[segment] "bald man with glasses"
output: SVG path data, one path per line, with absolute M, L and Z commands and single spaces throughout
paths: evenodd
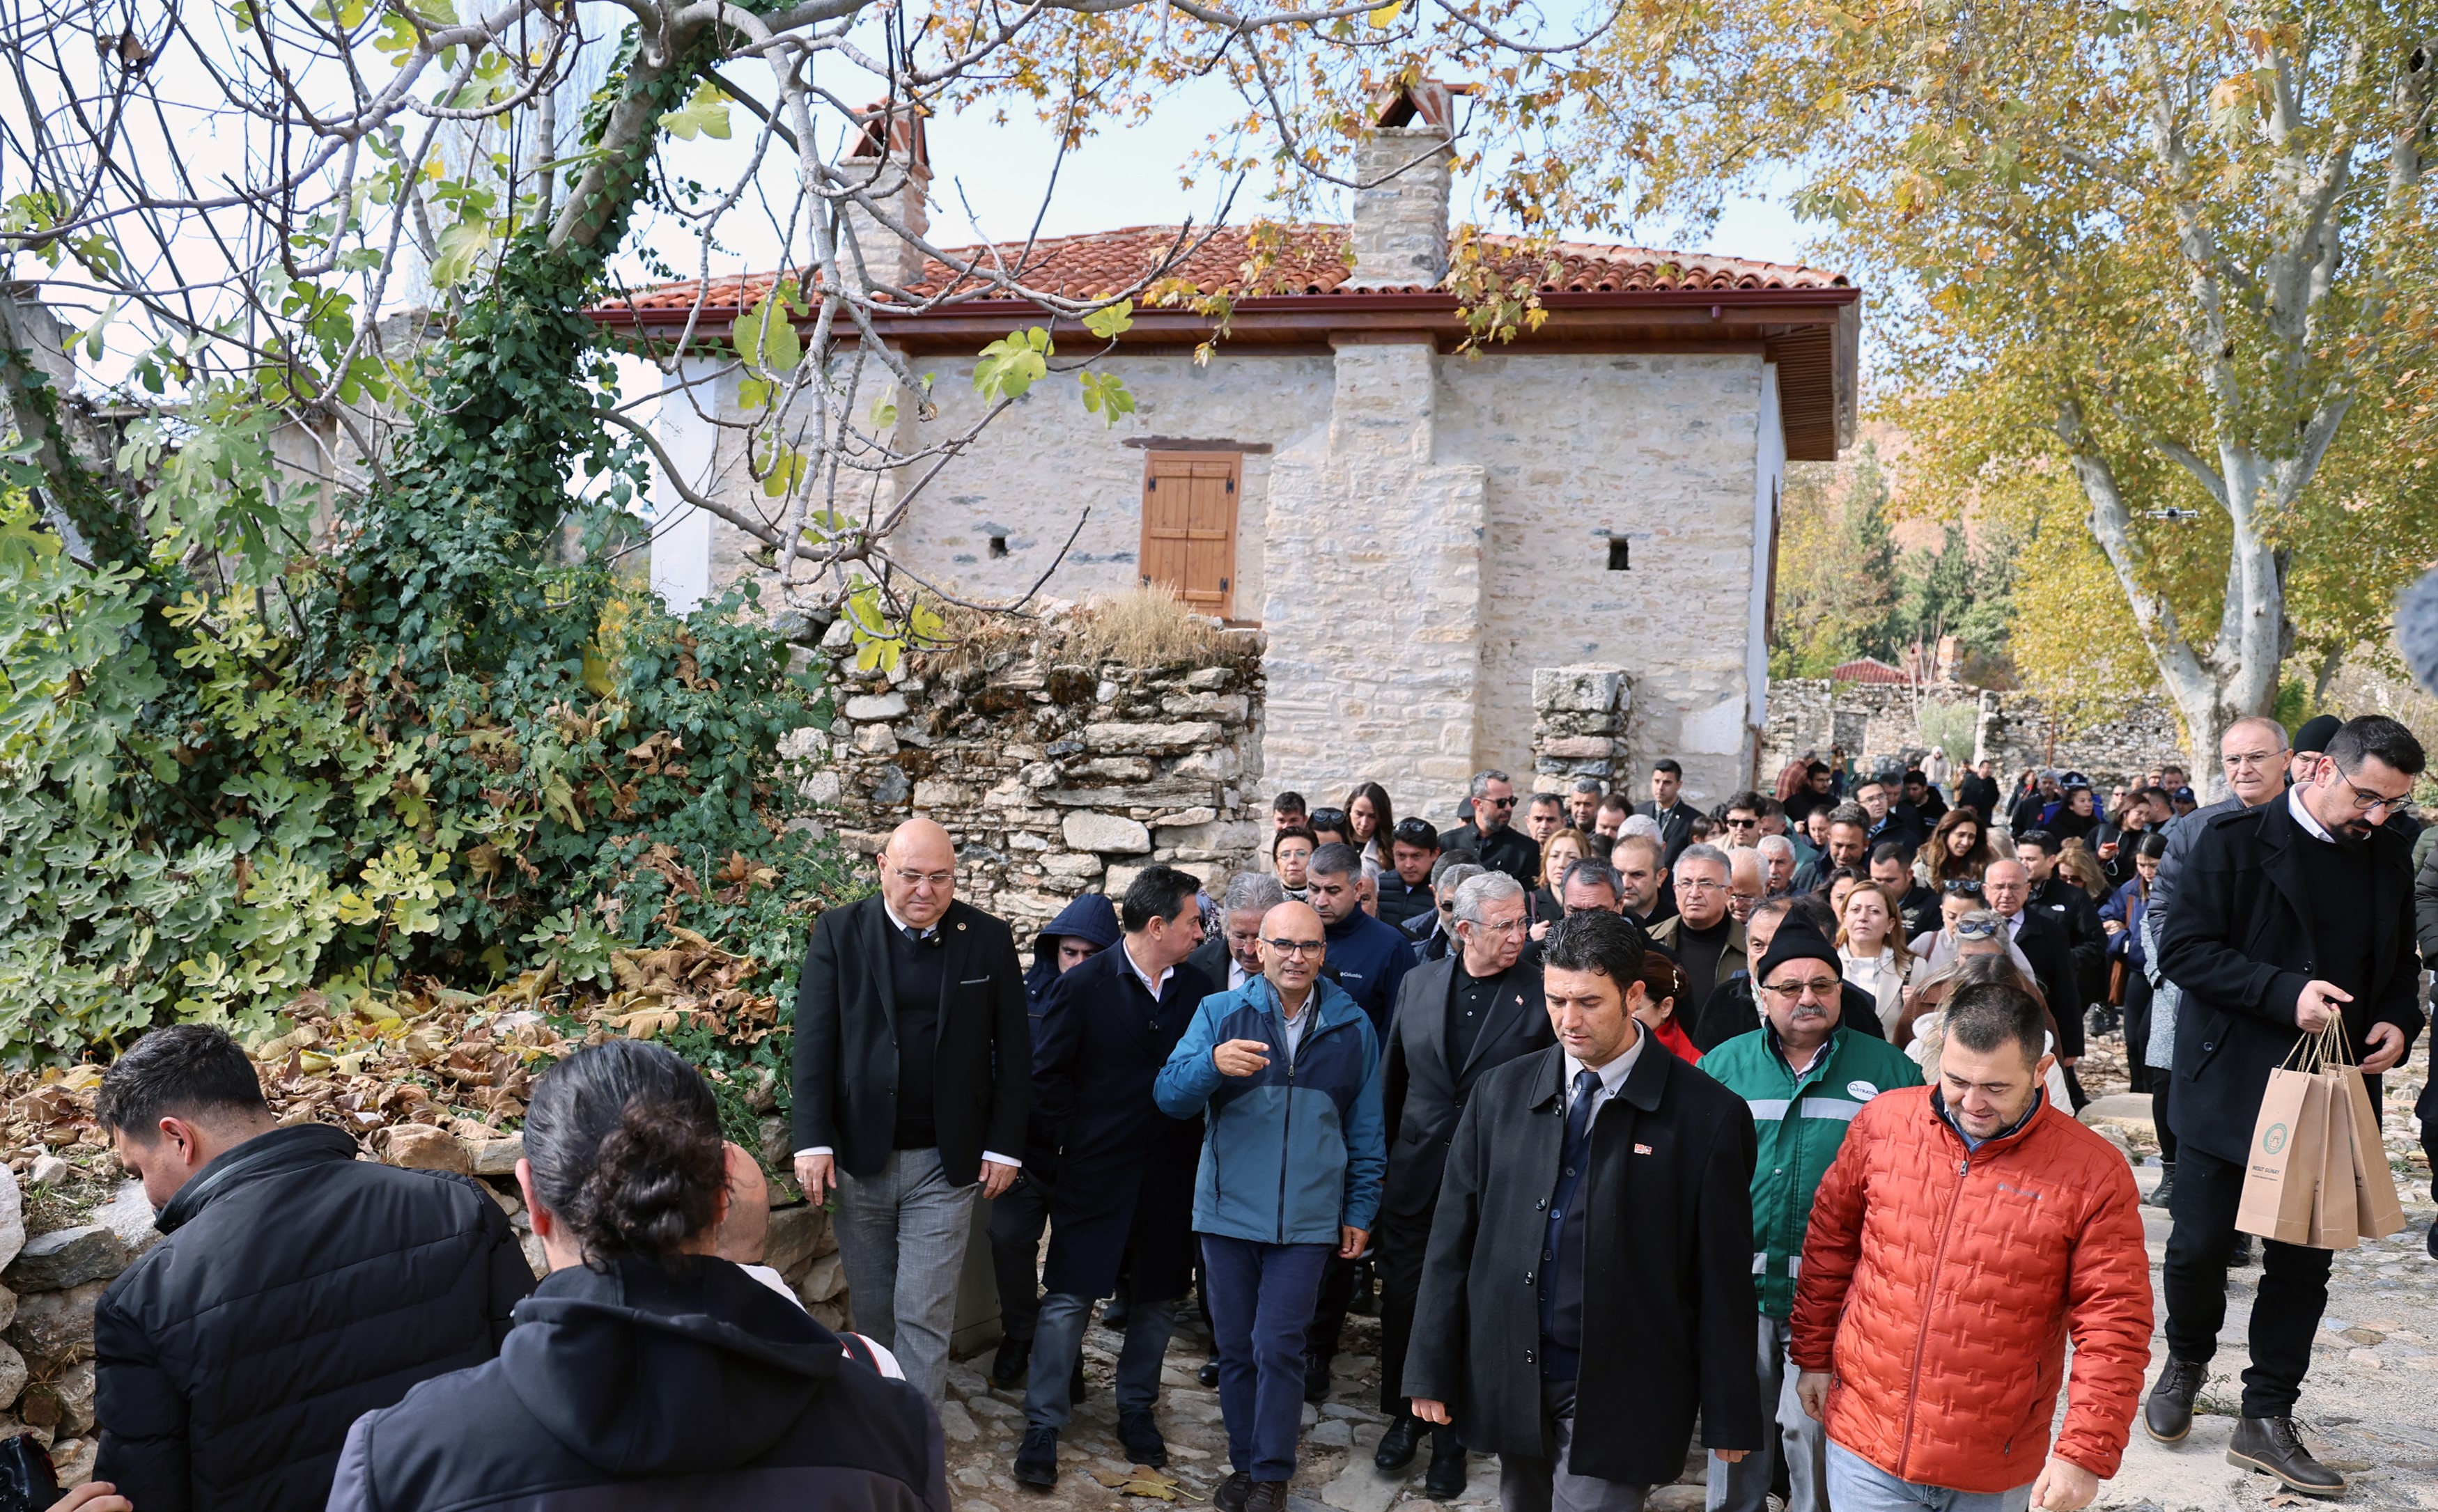
M 910 819 L 894 830 L 876 860 L 879 894 L 827 911 L 815 923 L 799 981 L 793 1070 L 794 1173 L 815 1204 L 837 1190 L 837 1232 L 858 1329 L 895 1352 L 908 1380 L 937 1404 L 942 1398 L 959 1281 L 977 1199 L 1000 1196 L 1019 1174 L 1031 1108 L 1031 1037 L 1020 959 L 1007 923 L 955 898 L 957 854 L 948 832 L 928 819 Z

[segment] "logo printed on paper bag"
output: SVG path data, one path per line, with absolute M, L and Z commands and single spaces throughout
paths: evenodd
M 2288 1137 L 2288 1129 L 2285 1123 L 2280 1122 L 2271 1125 L 2262 1135 L 2262 1148 L 2265 1152 L 2271 1155 L 2280 1154 L 2287 1145 Z

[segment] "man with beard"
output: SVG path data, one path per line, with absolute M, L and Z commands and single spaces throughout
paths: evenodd
M 2165 1443 L 2183 1439 L 2225 1316 L 2225 1261 L 2267 1080 L 2306 1036 L 2339 1022 L 2366 1078 L 2373 1109 L 2380 1105 L 2379 1075 L 2401 1062 L 2421 1028 L 2407 841 L 2385 821 L 2411 809 L 2410 793 L 2426 762 L 2421 745 L 2398 721 L 2372 714 L 2343 724 L 2303 782 L 2278 801 L 2217 817 L 2194 841 L 2161 935 L 2162 969 L 2185 993 L 2178 1014 L 2172 1111 L 2180 1152 L 2164 1278 L 2169 1360 L 2146 1407 L 2146 1428 Z M 2293 1489 L 2327 1497 L 2346 1490 L 2344 1476 L 2317 1460 L 2298 1436 L 2292 1416 L 2325 1303 L 2331 1251 L 2269 1240 L 2249 1325 L 2251 1362 L 2228 1461 L 2268 1473 Z

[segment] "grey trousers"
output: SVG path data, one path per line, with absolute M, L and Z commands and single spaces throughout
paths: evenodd
M 1791 1323 L 1763 1314 L 1758 1316 L 1757 1369 L 1760 1401 L 1775 1405 L 1776 1435 L 1737 1464 L 1728 1464 L 1710 1454 L 1705 1501 L 1705 1512 L 1764 1512 L 1774 1476 L 1775 1456 L 1782 1454 L 1788 1465 L 1791 1494 L 1785 1512 L 1828 1512 L 1825 1495 L 1827 1441 L 1824 1425 L 1805 1413 L 1796 1391 L 1798 1373 L 1788 1357 Z
M 840 1169 L 835 1223 L 856 1329 L 893 1350 L 906 1377 L 936 1406 L 942 1399 L 960 1277 L 980 1184 L 954 1187 L 945 1179 L 937 1150 L 899 1150 L 876 1173 L 861 1178 Z
M 1543 1381 L 1544 1411 L 1554 1424 L 1555 1459 L 1545 1461 L 1510 1454 L 1501 1455 L 1500 1504 L 1503 1512 L 1642 1512 L 1648 1486 L 1577 1475 L 1565 1467 L 1570 1453 L 1574 1415 L 1575 1381 Z

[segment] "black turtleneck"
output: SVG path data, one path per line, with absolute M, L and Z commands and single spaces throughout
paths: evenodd
M 1695 1003 L 1705 1003 L 1716 984 L 1718 965 L 1733 928 L 1732 915 L 1722 915 L 1719 923 L 1707 929 L 1697 930 L 1680 918 L 1676 938 L 1678 942 L 1678 963 L 1686 973 L 1691 988 L 1690 998 Z

